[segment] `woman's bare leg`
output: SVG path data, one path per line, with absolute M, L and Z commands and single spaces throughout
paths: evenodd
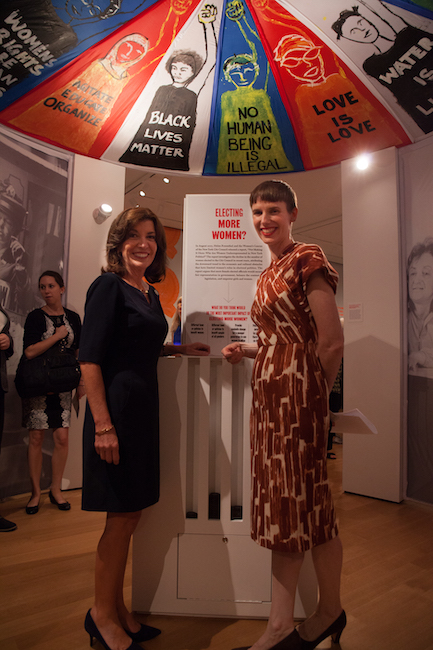
M 52 458 L 52 466 L 51 491 L 52 494 L 58 503 L 65 503 L 66 501 L 61 492 L 61 485 L 68 454 L 68 428 L 58 428 L 53 431 L 54 448 Z
M 300 571 L 304 557 L 303 553 L 284 553 L 272 552 L 272 600 L 269 620 L 266 630 L 260 639 L 252 646 L 251 650 L 268 650 L 292 632 L 294 628 L 294 609 L 296 590 Z
M 118 586 L 116 607 L 119 620 L 123 628 L 132 632 L 137 632 L 141 629 L 141 624 L 137 622 L 133 615 L 126 606 L 124 599 L 124 579 L 128 555 L 128 548 L 126 548 L 122 562 L 123 564 L 122 579 Z M 138 517 L 136 524 L 138 524 L 139 519 Z
M 45 430 L 35 430 L 29 429 L 28 461 L 30 478 L 32 487 L 32 495 L 30 500 L 27 505 L 31 507 L 38 505 L 41 493 L 40 482 L 42 467 L 42 446 Z
M 131 537 L 141 516 L 141 511 L 129 513 L 107 513 L 106 526 L 97 548 L 95 570 L 95 603 L 91 610 L 91 615 L 103 638 L 111 650 L 126 650 L 131 643 L 131 639 L 126 633 L 123 627 L 123 621 L 119 619 L 119 594 L 122 589 L 121 603 L 120 608 L 126 610 L 123 599 L 123 585 L 127 556 Z M 120 612 L 122 618 L 124 613 Z
M 299 630 L 301 637 L 307 640 L 314 640 L 328 628 L 338 617 L 342 611 L 342 607 L 340 597 L 340 591 L 342 564 L 342 546 L 340 538 L 337 536 L 330 541 L 315 547 L 312 550 L 312 556 L 319 587 L 319 601 L 315 612 L 299 626 Z

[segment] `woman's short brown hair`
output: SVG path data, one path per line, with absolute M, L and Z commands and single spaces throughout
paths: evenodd
M 278 180 L 271 180 L 260 183 L 253 191 L 250 196 L 250 207 L 260 199 L 266 202 L 285 202 L 289 213 L 293 212 L 294 209 L 297 208 L 297 198 L 295 193 L 291 186 L 284 181 Z
M 149 220 L 153 222 L 155 230 L 157 249 L 155 257 L 152 263 L 145 271 L 145 278 L 151 283 L 161 282 L 165 277 L 167 259 L 166 252 L 167 246 L 164 228 L 158 218 L 150 209 L 138 207 L 125 210 L 117 216 L 111 225 L 107 238 L 106 249 L 106 254 L 107 264 L 102 270 L 102 272 L 112 272 L 122 277 L 126 274 L 126 269 L 120 249 L 125 240 L 128 238 L 131 231 L 137 224 L 143 221 Z

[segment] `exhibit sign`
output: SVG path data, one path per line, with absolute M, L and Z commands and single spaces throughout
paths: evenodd
M 266 245 L 261 242 L 253 226 L 248 195 L 235 194 L 231 195 L 187 195 L 184 204 L 183 285 L 183 342 L 201 341 L 209 344 L 212 356 L 221 356 L 221 348 L 234 341 L 251 342 L 257 340 L 256 328 L 251 319 L 250 314 L 258 276 L 270 264 L 270 253 Z

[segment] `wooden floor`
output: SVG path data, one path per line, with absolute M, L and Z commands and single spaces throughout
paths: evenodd
M 411 503 L 395 504 L 342 493 L 341 488 L 342 446 L 333 445 L 338 459 L 329 461 L 330 474 L 340 521 L 341 536 L 345 550 L 342 587 L 344 604 L 348 617 L 348 625 L 341 639 L 341 650 L 433 650 L 433 507 Z M 18 530 L 0 535 L 0 650 L 83 650 L 89 647 L 89 639 L 83 628 L 84 615 L 92 603 L 94 550 L 103 526 L 104 514 L 80 511 L 80 490 L 67 493 L 72 506 L 71 512 L 61 512 L 48 503 L 48 495 L 44 495 L 40 512 L 34 516 L 25 515 L 24 508 L 29 495 L 11 498 L 0 505 L 0 514 L 18 523 Z M 142 646 L 149 650 L 224 650 L 252 644 L 264 628 L 266 621 L 180 617 L 141 616 L 141 620 L 162 628 L 164 634 Z M 126 583 L 127 600 L 130 600 L 131 566 L 129 561 Z M 95 650 L 101 650 L 101 646 L 95 642 Z M 327 641 L 320 647 L 330 647 Z

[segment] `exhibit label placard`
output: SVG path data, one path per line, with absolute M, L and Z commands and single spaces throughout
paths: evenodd
M 252 342 L 256 340 L 256 328 L 250 317 L 250 313 L 258 277 L 270 262 L 270 251 L 260 240 L 254 228 L 249 203 L 249 195 L 236 194 L 232 195 L 187 195 L 184 204 L 183 290 L 183 342 L 201 341 L 210 345 L 212 356 L 220 356 L 223 347 L 233 341 Z

